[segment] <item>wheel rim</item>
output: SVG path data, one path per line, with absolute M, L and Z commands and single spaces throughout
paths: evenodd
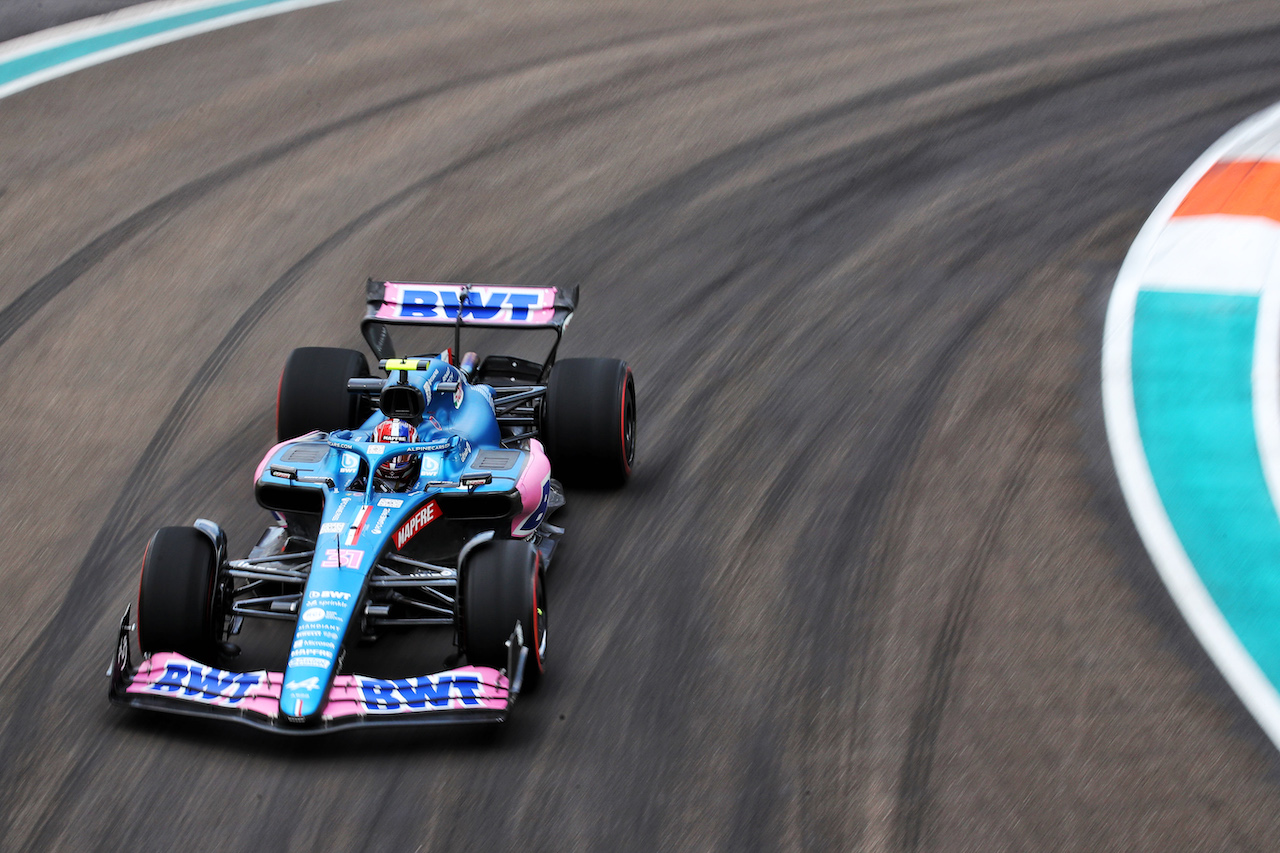
M 544 605 L 544 589 L 540 571 L 535 583 L 534 617 L 535 635 L 534 639 L 539 669 L 543 669 L 546 644 L 546 611 Z
M 629 472 L 634 460 L 635 442 L 636 412 L 634 385 L 630 373 L 628 372 L 624 390 L 622 421 L 622 434 L 625 466 Z

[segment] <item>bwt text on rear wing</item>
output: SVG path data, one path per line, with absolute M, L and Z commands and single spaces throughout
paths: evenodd
M 382 360 L 396 357 L 387 326 L 392 325 L 513 329 L 548 329 L 556 332 L 555 352 L 564 329 L 577 305 L 579 287 L 436 283 L 390 282 L 370 279 L 367 283 L 367 311 L 361 322 L 361 330 L 372 351 Z

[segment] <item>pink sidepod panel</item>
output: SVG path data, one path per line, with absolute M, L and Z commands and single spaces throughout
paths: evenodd
M 537 439 L 531 439 L 529 443 L 529 459 L 517 482 L 517 487 L 522 499 L 522 509 L 512 523 L 512 536 L 520 538 L 527 537 L 538 528 L 546 514 L 550 495 L 550 483 L 551 467 L 542 445 Z

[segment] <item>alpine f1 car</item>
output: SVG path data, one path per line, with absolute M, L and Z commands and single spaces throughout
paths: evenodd
M 370 282 L 362 333 L 386 376 L 371 377 L 366 358 L 357 350 L 297 348 L 286 362 L 277 393 L 277 439 L 254 474 L 255 498 L 275 519 L 245 559 L 229 559 L 226 533 L 210 520 L 158 530 L 144 552 L 136 611 L 125 611 L 110 672 L 110 701 L 132 707 L 227 719 L 278 732 L 316 733 L 357 726 L 504 721 L 519 693 L 535 688 L 544 671 L 547 629 L 544 577 L 562 530 L 547 520 L 565 501 L 561 483 L 619 487 L 630 477 L 635 447 L 636 401 L 632 373 L 623 361 L 601 358 L 556 359 L 556 350 L 578 300 L 576 288 Z M 391 629 L 424 629 L 451 627 L 459 665 L 442 672 L 378 678 L 345 670 L 346 650 Z M 237 636 L 246 618 L 292 622 L 292 639 L 284 671 L 236 671 Z M 460 354 L 462 331 L 471 328 L 552 330 L 555 340 L 543 363 L 513 356 Z M 397 356 L 389 329 L 400 326 L 452 327 L 453 347 L 437 354 Z

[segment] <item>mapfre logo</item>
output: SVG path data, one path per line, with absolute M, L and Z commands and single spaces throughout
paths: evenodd
M 422 507 L 413 515 L 392 535 L 397 549 L 402 548 L 419 531 L 439 517 L 439 509 L 437 503 L 433 500 Z

